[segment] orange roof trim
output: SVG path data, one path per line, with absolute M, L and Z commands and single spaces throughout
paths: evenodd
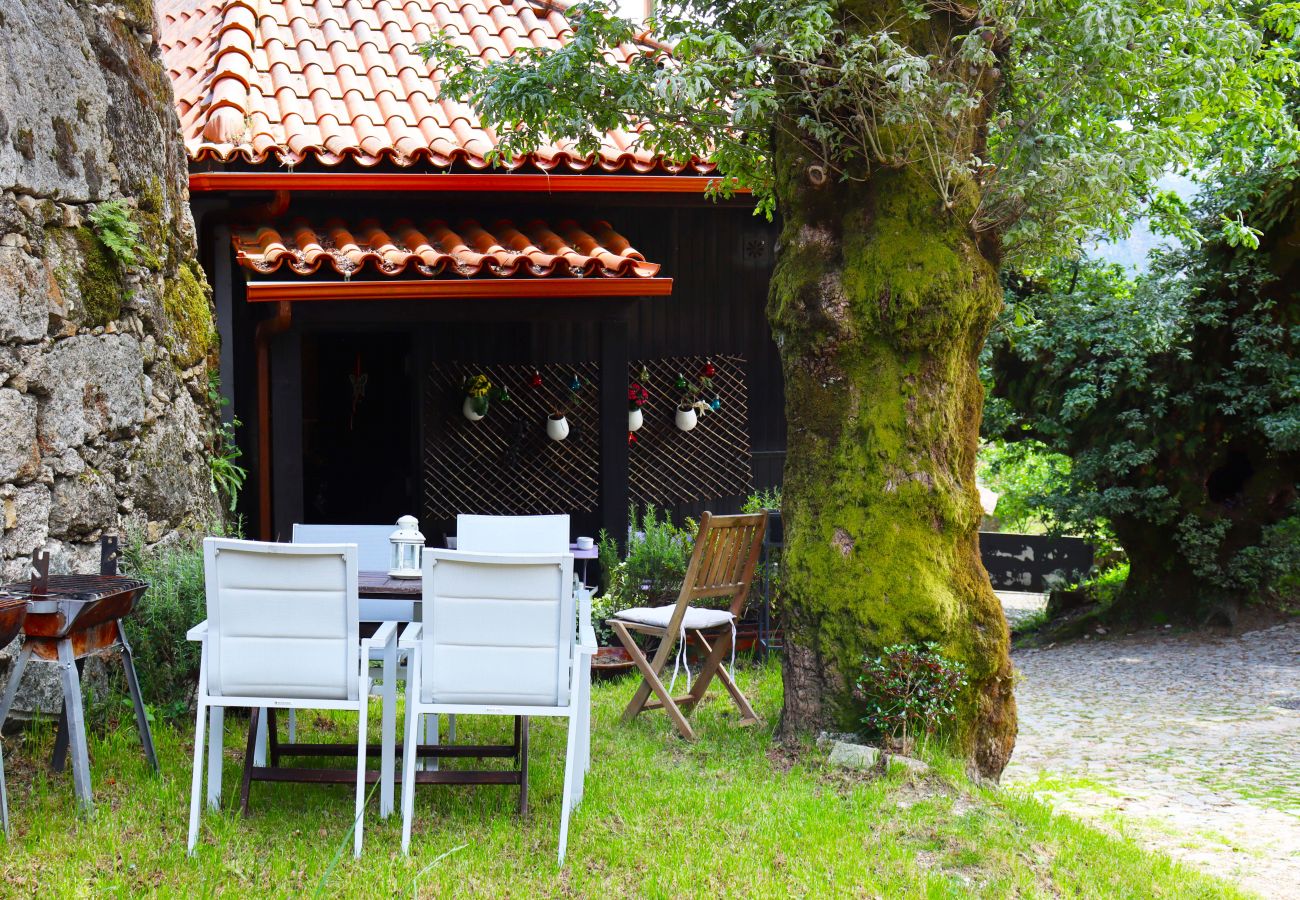
M 300 218 L 288 223 L 233 230 L 232 239 L 239 264 L 259 274 L 270 274 L 284 267 L 299 275 L 311 275 L 327 267 L 348 278 L 368 271 L 385 276 L 416 274 L 430 279 L 447 274 L 467 278 L 482 275 L 519 279 L 542 278 L 653 278 L 661 268 L 640 254 L 606 222 L 596 221 L 582 225 L 567 219 L 551 225 L 538 219 L 519 227 L 509 220 L 500 220 L 488 228 L 470 218 L 453 225 L 438 219 L 418 224 L 401 219 L 386 227 L 371 219 L 353 226 L 334 218 L 318 226 Z
M 505 59 L 521 48 L 562 46 L 572 35 L 563 4 L 546 0 L 157 0 L 163 58 L 173 84 L 183 134 L 191 160 L 293 166 L 310 160 L 332 166 L 348 162 L 371 168 L 379 164 L 488 167 L 486 156 L 496 145 L 496 136 L 468 105 L 438 100 L 439 75 L 413 49 L 440 31 L 485 60 Z M 702 158 L 678 166 L 635 146 L 636 129 L 606 133 L 596 155 L 579 155 L 572 144 L 560 142 L 514 161 L 512 167 L 551 171 L 710 172 L 714 167 Z M 626 62 L 655 42 L 619 47 L 618 60 Z

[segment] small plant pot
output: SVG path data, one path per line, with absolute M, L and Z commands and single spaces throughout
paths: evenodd
M 474 398 L 466 397 L 462 405 L 462 412 L 466 419 L 472 422 L 479 421 L 484 418 L 485 413 L 481 413 L 476 410 Z
M 556 441 L 562 441 L 566 439 L 570 432 L 570 427 L 565 416 L 561 415 L 550 415 L 547 420 L 546 431 L 549 438 Z
M 635 432 L 641 429 L 644 423 L 644 418 L 642 409 L 638 407 L 629 410 L 628 415 L 628 432 Z
M 698 422 L 698 417 L 696 409 L 692 406 L 682 404 L 678 406 L 675 415 L 675 421 L 676 427 L 684 432 L 688 432 L 694 429 Z

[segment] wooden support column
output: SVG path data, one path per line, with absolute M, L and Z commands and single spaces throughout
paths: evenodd
M 301 331 L 292 328 L 271 343 L 271 412 L 273 529 L 271 540 L 290 541 L 294 521 L 303 521 L 303 433 Z M 383 477 L 382 473 L 357 473 L 357 477 Z
M 600 524 L 621 546 L 626 540 L 628 489 L 629 482 L 627 432 L 627 376 L 629 361 L 629 329 L 626 316 L 603 319 L 600 324 L 600 356 L 601 386 L 600 411 Z
M 210 268 L 217 329 L 220 339 L 219 373 L 222 386 L 222 394 L 231 401 L 221 409 L 222 422 L 232 426 L 235 416 L 234 399 L 236 395 L 236 383 L 234 323 L 234 300 L 232 286 L 234 274 L 230 233 L 229 226 L 217 225 L 212 230 L 212 242 L 213 254 Z

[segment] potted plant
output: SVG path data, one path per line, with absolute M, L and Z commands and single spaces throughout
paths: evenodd
M 648 390 L 639 382 L 633 382 L 629 385 L 628 394 L 629 411 L 628 416 L 628 432 L 637 432 L 643 425 L 644 421 L 642 407 L 648 398 Z
M 483 373 L 468 377 L 464 385 L 465 396 L 462 405 L 462 414 L 471 422 L 479 421 L 485 417 L 489 408 L 489 393 L 493 387 L 491 382 Z

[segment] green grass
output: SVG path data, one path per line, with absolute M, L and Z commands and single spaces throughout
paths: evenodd
M 400 817 L 379 821 L 375 799 L 368 808 L 363 859 L 353 860 L 347 835 L 353 802 L 350 787 L 256 784 L 248 820 L 230 809 L 238 784 L 242 721 L 227 723 L 226 810 L 205 814 L 196 857 L 184 854 L 193 725 L 154 726 L 163 772 L 157 778 L 146 769 L 129 720 L 92 742 L 92 774 L 99 809 L 91 819 L 76 819 L 69 777 L 49 775 L 44 765 L 54 737 L 47 723 L 5 741 L 13 835 L 0 858 L 1 894 L 60 896 L 308 896 L 318 889 L 326 896 L 482 896 L 679 897 L 691 896 L 1036 897 L 1238 897 L 1233 888 L 1060 815 L 1021 792 L 1001 791 L 967 782 L 954 763 L 941 761 L 936 775 L 917 781 L 897 772 L 883 778 L 828 769 L 816 748 L 778 748 L 767 729 L 733 729 L 734 712 L 720 695 L 696 712 L 701 740 L 692 746 L 672 736 L 663 715 L 649 712 L 627 727 L 617 720 L 634 684 L 625 680 L 595 686 L 592 767 L 584 803 L 572 818 L 567 865 L 555 868 L 564 733 L 560 723 L 534 720 L 530 818 L 522 823 L 513 815 L 514 793 L 503 787 L 419 788 L 411 859 L 400 854 Z M 780 708 L 780 673 L 775 666 L 741 671 L 741 684 L 769 724 Z M 342 714 L 332 718 L 309 713 L 300 717 L 300 731 L 349 740 L 351 725 Z M 461 719 L 464 739 L 506 736 L 506 721 Z

